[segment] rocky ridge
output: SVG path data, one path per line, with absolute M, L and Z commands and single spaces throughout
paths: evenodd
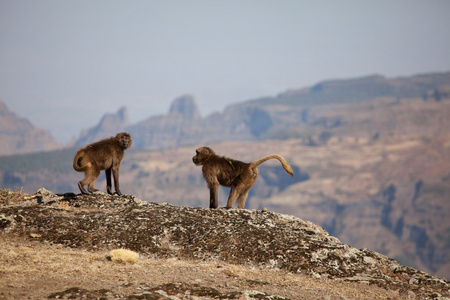
M 93 251 L 101 249 L 127 248 L 152 258 L 173 258 L 243 265 L 259 269 L 276 269 L 291 273 L 340 282 L 356 282 L 397 292 L 401 296 L 424 299 L 450 297 L 450 285 L 448 281 L 402 265 L 378 253 L 365 249 L 357 249 L 344 244 L 317 225 L 291 216 L 271 212 L 266 210 L 211 209 L 185 207 L 145 202 L 133 196 L 112 196 L 101 193 L 89 195 L 64 194 L 58 195 L 43 189 L 31 195 L 2 190 L 0 196 L 0 233 L 4 235 L 20 235 L 46 243 L 61 245 L 71 248 Z M 146 299 L 166 299 L 162 298 L 141 298 Z M 221 299 L 239 299 L 229 297 Z

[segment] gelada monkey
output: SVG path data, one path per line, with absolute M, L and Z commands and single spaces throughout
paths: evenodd
M 246 199 L 249 191 L 256 180 L 258 175 L 258 171 L 257 166 L 270 159 L 278 159 L 281 163 L 284 169 L 293 177 L 293 172 L 291 168 L 284 158 L 276 154 L 266 156 L 254 162 L 246 163 L 225 157 L 216 155 L 214 151 L 208 147 L 201 147 L 196 150 L 196 154 L 193 158 L 194 165 L 202 165 L 202 170 L 203 176 L 206 181 L 210 191 L 210 208 L 218 208 L 218 189 L 219 185 L 231 188 L 226 208 L 232 208 L 234 202 L 237 197 L 238 208 L 244 208 Z
M 130 134 L 124 132 L 120 132 L 115 137 L 111 137 L 91 144 L 77 151 L 73 161 L 73 167 L 76 171 L 85 173 L 85 178 L 78 182 L 78 187 L 83 194 L 89 194 L 83 187 L 88 184 L 88 189 L 90 193 L 97 191 L 94 187 L 94 182 L 99 176 L 101 170 L 105 170 L 107 185 L 107 191 L 109 194 L 113 194 L 111 188 L 111 173 L 113 174 L 115 191 L 118 195 L 122 195 L 122 194 L 119 188 L 119 171 L 124 154 L 124 150 L 128 149 L 132 145 L 132 140 Z

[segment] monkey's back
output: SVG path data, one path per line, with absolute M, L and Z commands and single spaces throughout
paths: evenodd
M 102 170 L 107 169 L 116 164 L 120 164 L 123 158 L 124 154 L 122 149 L 115 138 L 108 138 L 88 145 L 84 148 L 79 150 L 84 152 L 84 156 L 88 156 L 90 162 L 94 162 Z
M 252 171 L 248 163 L 240 161 L 225 157 L 220 157 L 216 156 L 211 160 L 207 162 L 203 165 L 203 175 L 208 182 L 208 178 L 216 178 L 219 184 L 226 187 L 229 187 L 233 185 L 238 185 L 241 181 L 245 182 L 248 176 L 253 176 Z M 215 166 L 212 168 L 209 166 Z

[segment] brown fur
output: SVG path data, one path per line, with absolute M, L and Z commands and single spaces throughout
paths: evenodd
M 256 180 L 258 173 L 257 166 L 270 159 L 274 158 L 279 160 L 286 171 L 293 177 L 293 172 L 290 166 L 280 155 L 274 154 L 266 156 L 254 162 L 246 163 L 232 159 L 218 156 L 210 147 L 201 147 L 196 150 L 196 154 L 193 158 L 194 165 L 202 165 L 202 172 L 205 179 L 210 190 L 210 208 L 218 208 L 218 189 L 219 185 L 231 188 L 226 208 L 231 208 L 237 197 L 238 208 L 244 208 L 248 193 Z
M 112 195 L 111 184 L 111 173 L 113 174 L 115 191 L 118 195 L 122 195 L 119 188 L 119 171 L 124 155 L 124 150 L 128 149 L 132 143 L 131 137 L 128 133 L 122 132 L 113 137 L 112 137 L 91 144 L 77 151 L 73 161 L 73 167 L 76 171 L 85 173 L 85 178 L 78 183 L 80 191 L 84 194 L 89 194 L 83 187 L 87 184 L 89 192 L 93 192 L 97 191 L 94 187 L 94 182 L 99 176 L 101 170 L 105 170 L 107 185 L 107 192 Z

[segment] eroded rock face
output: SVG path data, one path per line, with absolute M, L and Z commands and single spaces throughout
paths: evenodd
M 294 217 L 261 210 L 220 209 L 214 210 L 202 208 L 180 207 L 170 205 L 142 201 L 133 196 L 113 196 L 101 193 L 89 195 L 78 195 L 72 194 L 56 195 L 43 188 L 33 195 L 1 194 L 0 203 L 0 233 L 24 234 L 36 239 L 75 248 L 98 249 L 127 248 L 151 257 L 173 257 L 204 260 L 223 261 L 228 263 L 249 265 L 259 268 L 278 268 L 294 273 L 300 273 L 325 278 L 355 282 L 363 282 L 401 291 L 411 291 L 424 297 L 450 296 L 450 285 L 447 281 L 399 264 L 395 261 L 368 249 L 357 249 L 344 244 L 317 225 Z
M 63 147 L 60 143 L 56 141 L 49 131 L 37 128 L 27 119 L 19 117 L 15 113 L 10 111 L 6 105 L 0 100 L 0 149 L 0 155 L 11 155 L 20 154 L 43 151 L 49 151 L 59 149 Z
M 195 98 L 191 95 L 186 95 L 179 97 L 173 101 L 169 110 L 169 117 L 174 118 L 178 117 L 194 120 L 200 119 L 201 117 Z
M 99 140 L 107 138 L 111 136 L 115 136 L 118 132 L 125 131 L 125 129 L 129 124 L 128 107 L 122 107 L 115 113 L 105 114 L 100 121 L 96 126 L 85 130 L 81 132 L 80 136 L 75 143 L 75 146 L 81 147 Z

